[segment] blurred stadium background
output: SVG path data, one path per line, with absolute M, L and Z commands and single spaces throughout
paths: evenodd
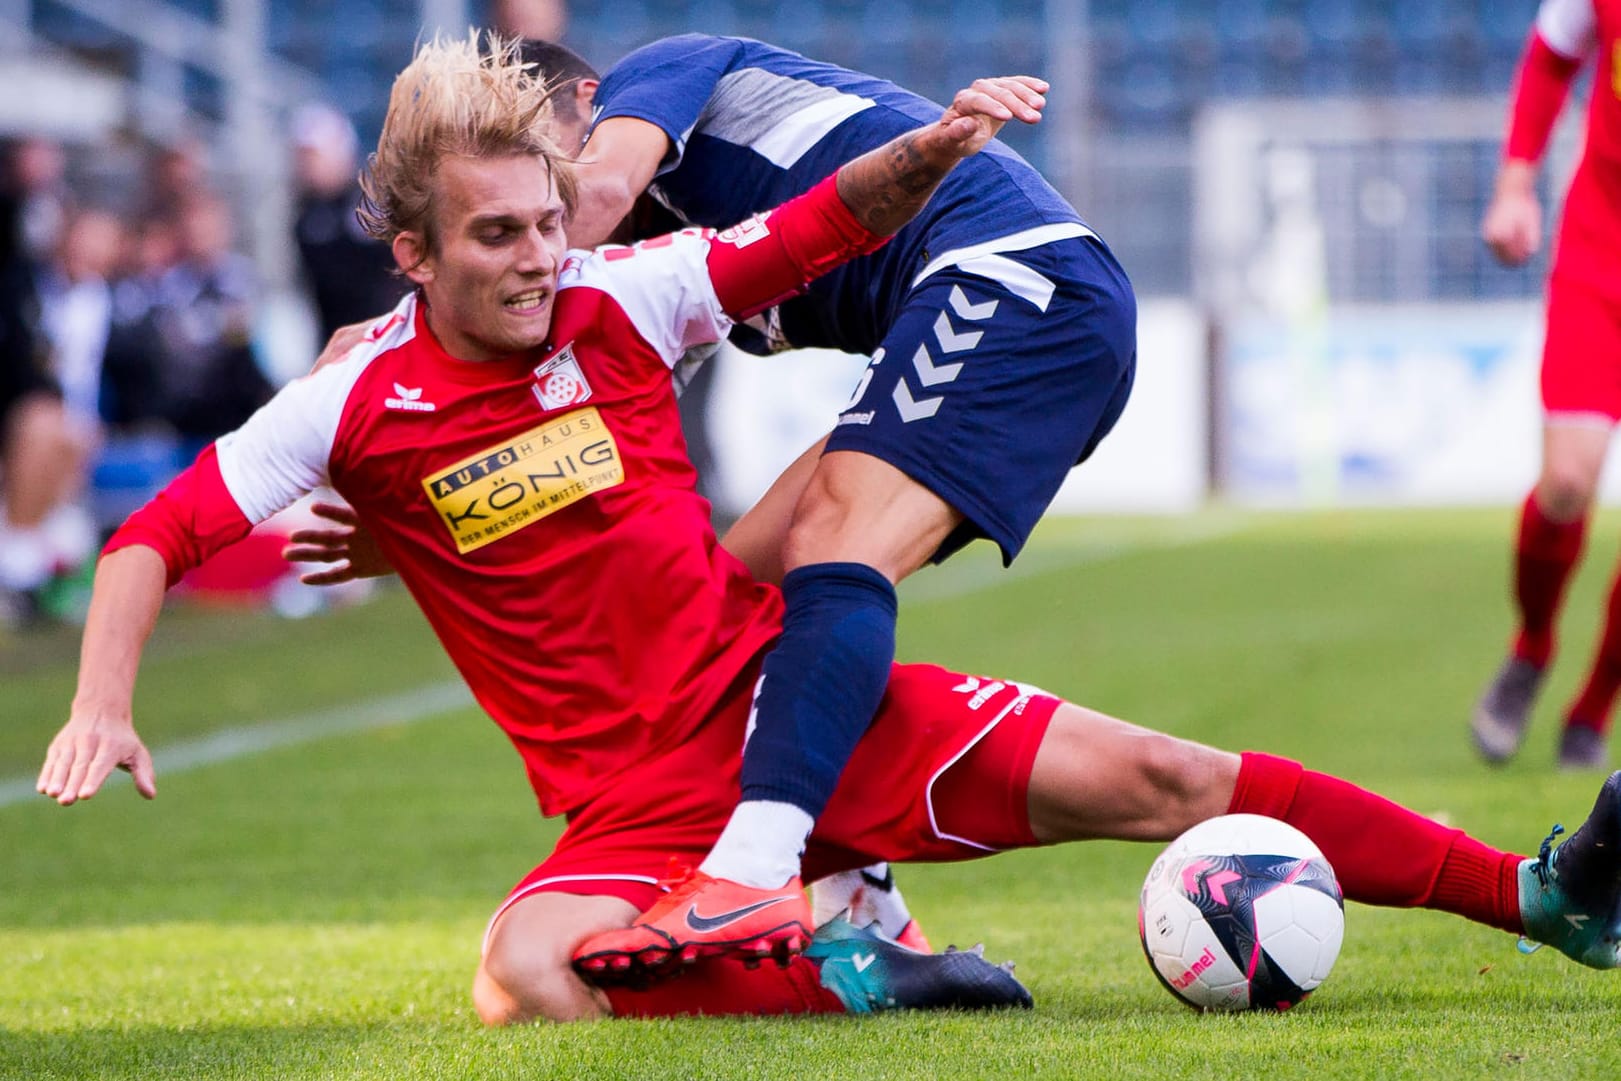
M 856 0 L 629 0 L 567 5 L 565 40 L 603 69 L 636 44 L 688 29 L 754 36 L 887 77 L 940 99 L 977 74 L 1035 71 L 1055 84 L 1047 122 L 1007 139 L 1047 173 L 1118 251 L 1142 298 L 1140 385 L 1122 426 L 1061 498 L 1058 510 L 1183 510 L 1216 498 L 1261 505 L 1508 503 L 1530 484 L 1538 448 L 1535 379 L 1544 255 L 1518 271 L 1495 266 L 1477 235 L 1499 154 L 1505 97 L 1536 5 L 1532 0 L 1442 0 L 1424 5 L 1374 0 L 970 0 L 909 4 Z M 500 15 L 480 0 L 3 0 L 0 20 L 0 135 L 48 135 L 68 147 L 71 179 L 94 198 L 126 203 L 139 156 L 186 139 L 202 141 L 209 171 L 238 212 L 240 243 L 264 283 L 254 346 L 273 380 L 298 372 L 316 344 L 292 253 L 288 131 L 295 109 L 319 100 L 350 116 L 365 147 L 376 139 L 392 78 L 423 34 L 487 24 Z M 860 362 L 764 364 L 724 360 L 711 398 L 712 494 L 724 512 L 745 506 L 785 459 L 825 428 Z M 1575 144 L 1571 122 L 1557 139 L 1544 180 L 1558 193 Z M 782 394 L 785 369 L 797 393 Z

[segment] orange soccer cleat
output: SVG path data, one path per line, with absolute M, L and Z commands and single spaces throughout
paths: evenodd
M 670 975 L 701 958 L 723 956 L 756 963 L 769 957 L 784 965 L 805 948 L 812 936 L 812 916 L 798 877 L 775 889 L 756 888 L 693 871 L 669 884 L 671 890 L 627 928 L 598 934 L 586 940 L 574 953 L 574 966 L 586 980 L 599 985 L 639 982 Z

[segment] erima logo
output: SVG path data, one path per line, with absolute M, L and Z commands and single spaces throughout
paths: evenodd
M 395 382 L 394 387 L 396 397 L 386 398 L 384 404 L 387 409 L 416 412 L 432 412 L 436 410 L 436 405 L 431 402 L 424 402 L 420 400 L 423 392 L 422 388 L 407 388 Z

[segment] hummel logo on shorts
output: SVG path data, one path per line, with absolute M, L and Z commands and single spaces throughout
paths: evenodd
M 718 930 L 755 912 L 791 899 L 787 897 L 775 897 L 748 905 L 714 916 L 706 917 L 698 913 L 696 903 L 690 906 L 686 912 L 685 921 L 688 927 L 695 931 L 706 933 Z

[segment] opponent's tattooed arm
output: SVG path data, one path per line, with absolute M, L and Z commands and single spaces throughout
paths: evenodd
M 959 91 L 939 121 L 905 134 L 847 164 L 838 174 L 838 193 L 862 225 L 877 235 L 891 235 L 917 214 L 955 163 L 980 151 L 1007 121 L 1016 118 L 1031 125 L 1039 121 L 1048 83 L 1026 75 L 976 80 L 969 88 Z

